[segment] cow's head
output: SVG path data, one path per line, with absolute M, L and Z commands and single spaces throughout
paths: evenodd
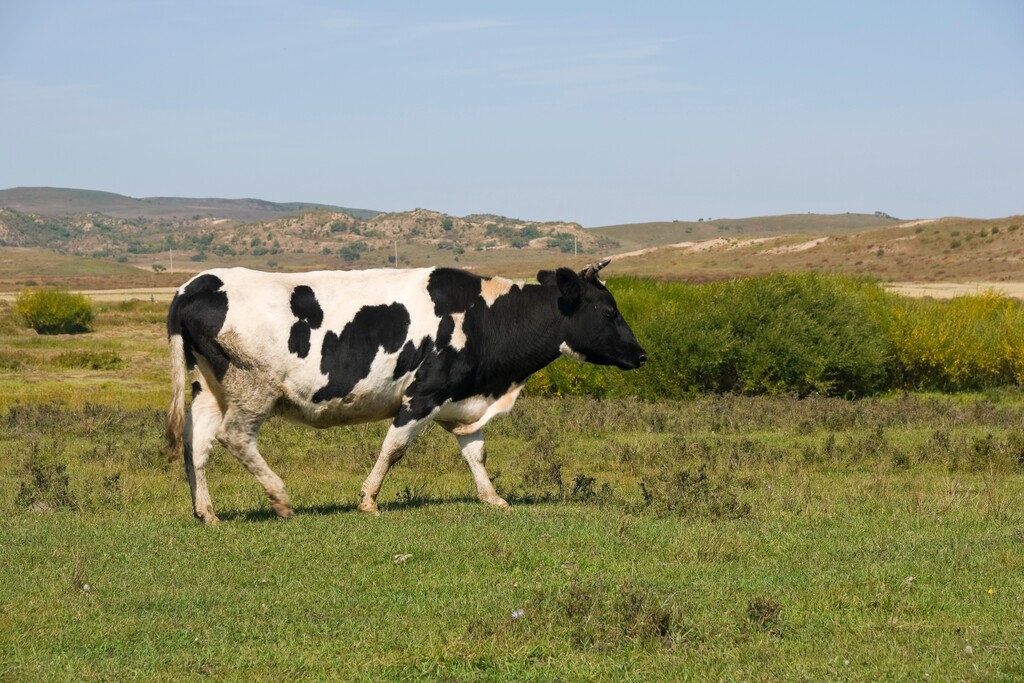
M 646 353 L 619 312 L 614 298 L 597 276 L 597 272 L 611 260 L 606 259 L 584 269 L 578 273 L 568 268 L 560 268 L 556 271 L 539 271 L 537 278 L 541 285 L 557 287 L 559 293 L 558 306 L 565 322 L 566 335 L 561 348 L 563 354 L 574 359 L 602 365 L 614 365 L 625 370 L 638 368 L 646 362 Z

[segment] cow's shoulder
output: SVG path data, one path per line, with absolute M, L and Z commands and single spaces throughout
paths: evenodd
M 467 311 L 476 301 L 480 297 L 483 278 L 467 271 L 451 268 L 436 268 L 429 275 L 427 286 L 427 290 L 434 307 L 434 313 L 438 316 L 444 316 Z
M 481 276 L 462 270 L 451 268 L 436 268 L 430 274 L 427 287 L 436 315 L 443 316 L 466 312 L 475 304 L 481 302 L 489 308 L 500 297 L 522 287 L 522 283 L 499 277 L 490 278 Z

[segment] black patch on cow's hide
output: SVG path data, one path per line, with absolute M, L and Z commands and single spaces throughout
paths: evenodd
M 293 290 L 290 301 L 291 309 L 297 319 L 307 321 L 311 329 L 318 329 L 322 323 L 324 314 L 311 287 L 304 285 L 299 285 Z
M 306 285 L 299 285 L 293 290 L 290 300 L 291 310 L 298 320 L 292 325 L 288 342 L 289 351 L 301 358 L 307 358 L 311 349 L 311 331 L 319 328 L 323 321 L 323 312 L 312 289 Z
M 193 400 L 200 394 L 202 390 L 201 386 L 199 382 L 191 382 L 191 396 Z
M 440 321 L 436 335 L 437 345 L 439 349 L 449 346 L 454 332 L 454 318 L 450 315 L 443 315 Z
M 308 356 L 311 348 L 310 343 L 311 332 L 309 323 L 300 320 L 293 324 L 290 331 L 288 342 L 288 346 L 289 352 L 303 358 Z
M 418 347 L 412 340 L 406 342 L 399 355 L 393 375 L 393 379 L 396 380 L 408 373 L 418 369 L 428 355 L 434 348 L 433 340 L 429 337 L 423 337 Z
M 481 293 L 481 277 L 462 270 L 449 268 L 437 268 L 429 276 L 427 290 L 434 304 L 435 315 L 440 316 L 450 315 L 468 310 Z
M 388 353 L 395 353 L 401 348 L 406 337 L 410 323 L 410 315 L 402 304 L 394 303 L 389 305 L 363 306 L 342 330 L 340 335 L 328 330 L 323 340 L 321 360 L 321 371 L 328 376 L 328 383 L 313 395 L 313 402 L 322 402 L 348 395 L 359 381 L 367 376 L 374 359 L 381 348 Z
M 207 359 L 218 380 L 223 379 L 230 362 L 222 347 L 216 340 L 226 318 L 228 307 L 228 296 L 223 290 L 223 280 L 207 272 L 194 278 L 181 293 L 176 295 L 172 301 L 168 316 L 168 335 L 181 334 L 184 342 L 186 364 L 191 370 L 196 364 L 195 353 L 199 353 Z

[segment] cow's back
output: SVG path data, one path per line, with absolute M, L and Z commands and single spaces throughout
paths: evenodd
M 190 307 L 181 323 L 195 330 L 190 336 L 203 356 L 203 334 L 213 338 L 205 344 L 213 357 L 222 349 L 228 363 L 207 363 L 212 385 L 223 383 L 229 371 L 256 390 L 278 393 L 277 411 L 302 422 L 327 425 L 378 419 L 394 414 L 401 402 L 403 390 L 411 378 L 394 374 L 398 355 L 407 341 L 433 337 L 439 324 L 426 286 L 432 269 L 343 271 L 317 271 L 301 273 L 268 273 L 241 268 L 207 270 L 183 285 L 178 297 L 200 301 L 203 305 Z

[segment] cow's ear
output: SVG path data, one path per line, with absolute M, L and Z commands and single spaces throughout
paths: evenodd
M 543 286 L 554 286 L 556 283 L 556 276 L 554 271 L 548 270 L 542 270 L 537 273 L 537 281 Z
M 576 307 L 580 304 L 583 293 L 583 283 L 578 274 L 568 268 L 560 268 L 555 272 L 557 286 L 563 300 L 572 307 Z

